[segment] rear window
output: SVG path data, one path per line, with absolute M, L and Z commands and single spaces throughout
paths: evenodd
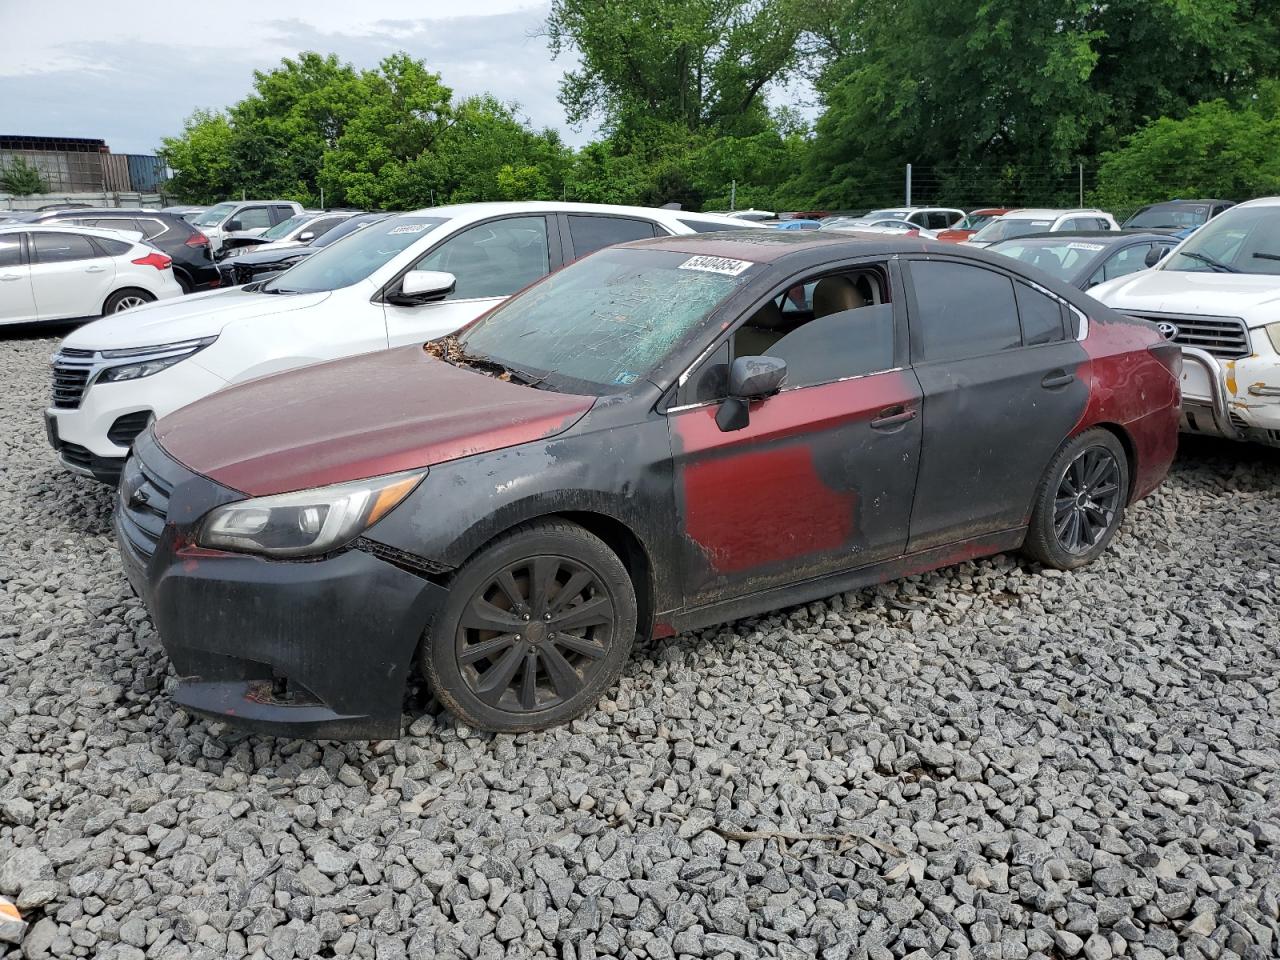
M 1050 231 L 1054 221 L 1049 219 L 1017 219 L 999 218 L 986 225 L 973 236 L 972 241 L 977 242 L 991 242 Z

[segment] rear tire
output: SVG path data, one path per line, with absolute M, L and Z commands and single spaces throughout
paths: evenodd
M 156 297 L 147 291 L 137 288 L 128 288 L 114 292 L 108 297 L 104 304 L 103 311 L 104 316 L 120 312 L 155 301 Z
M 616 681 L 628 659 L 636 631 L 637 605 L 633 584 L 622 561 L 602 540 L 578 525 L 565 521 L 539 521 L 519 526 L 486 547 L 453 577 L 445 606 L 422 641 L 422 671 L 440 702 L 463 723 L 478 729 L 505 732 L 541 730 L 569 721 L 593 707 Z
M 1062 570 L 1073 570 L 1091 563 L 1106 549 L 1122 521 L 1129 491 L 1129 466 L 1127 456 L 1119 440 L 1108 430 L 1096 428 L 1084 432 L 1065 443 L 1050 463 L 1038 489 L 1023 551 L 1045 566 Z

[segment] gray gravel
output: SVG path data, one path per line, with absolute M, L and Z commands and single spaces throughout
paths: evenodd
M 20 950 L 27 957 L 179 958 L 260 957 L 673 958 L 1028 958 L 1193 957 L 1258 960 L 1280 954 L 1280 455 L 1252 447 L 1192 445 L 1163 491 L 1134 510 L 1109 555 L 1086 572 L 1048 575 L 1005 556 L 642 647 L 614 697 L 574 725 L 539 735 L 483 736 L 456 725 L 417 690 L 409 735 L 397 742 L 351 745 L 253 738 L 175 710 L 166 695 L 174 680 L 141 604 L 128 593 L 109 535 L 109 491 L 57 469 L 39 422 L 52 340 L 0 340 L 0 886 L 32 922 Z

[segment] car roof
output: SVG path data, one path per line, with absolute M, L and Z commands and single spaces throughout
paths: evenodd
M 1107 215 L 1106 211 L 1096 208 L 1015 208 L 1002 216 L 1006 219 L 1056 219 L 1060 217 L 1073 214 L 1092 215 Z
M 1221 203 L 1233 203 L 1233 201 L 1222 199 L 1198 199 L 1176 198 L 1164 201 L 1159 201 L 1144 205 L 1144 208 L 1149 207 L 1170 205 L 1193 204 L 1199 205 Z
M 1114 246 L 1122 243 L 1164 241 L 1178 242 L 1172 231 L 1154 231 L 1140 230 L 1118 231 L 1096 231 L 1063 231 L 1038 233 L 999 240 L 992 243 L 992 248 L 1007 244 L 1023 243 L 1030 240 L 1042 241 L 1046 246 L 1058 245 L 1075 240 L 1092 240 L 1103 241 L 1106 246 Z
M 644 248 L 765 263 L 794 260 L 800 268 L 851 258 L 916 253 L 939 254 L 1006 266 L 1007 257 L 962 244 L 943 243 L 918 237 L 899 237 L 893 234 L 872 232 L 817 230 L 742 230 L 663 237 L 633 241 L 617 246 L 621 248 Z
M 65 209 L 44 212 L 40 214 L 41 219 L 73 218 L 86 216 L 103 217 L 114 215 L 135 217 L 145 215 L 179 218 L 176 214 L 164 210 L 140 208 L 107 208 L 89 207 L 91 208 Z
M 491 217 L 523 213 L 572 213 L 630 216 L 640 216 L 650 219 L 692 219 L 706 222 L 742 224 L 750 223 L 739 217 L 651 207 L 571 202 L 536 201 L 480 202 L 445 205 L 418 209 L 401 215 L 440 217 L 465 221 L 485 219 Z
M 67 233 L 82 234 L 110 239 L 128 239 L 132 242 L 138 242 L 131 239 L 141 235 L 136 231 L 128 231 L 106 228 L 70 224 L 50 223 L 14 223 L 12 224 L 0 224 L 0 232 L 12 232 Z
M 1235 205 L 1238 207 L 1263 207 L 1280 206 L 1280 196 L 1272 196 L 1268 197 L 1257 198 Z

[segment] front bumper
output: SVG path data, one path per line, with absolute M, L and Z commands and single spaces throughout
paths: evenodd
M 1183 409 L 1181 427 L 1184 432 L 1215 435 L 1231 439 L 1280 446 L 1280 364 L 1275 357 L 1267 357 L 1256 354 L 1237 360 L 1221 360 L 1199 348 L 1183 347 L 1183 372 L 1182 379 Z
M 399 737 L 406 682 L 420 638 L 446 597 L 446 588 L 356 548 L 313 561 L 279 561 L 194 547 L 195 526 L 210 508 L 243 496 L 191 472 L 165 456 L 149 430 L 140 437 L 122 478 L 113 525 L 128 579 L 145 602 L 180 681 L 174 699 L 183 706 L 265 734 L 333 739 L 369 739 Z M 139 490 L 151 503 L 137 504 Z M 153 514 L 163 502 L 164 519 Z

